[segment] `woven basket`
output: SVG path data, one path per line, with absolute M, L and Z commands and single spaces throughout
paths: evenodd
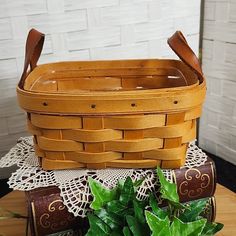
M 159 166 L 166 168 L 178 168 L 184 164 L 188 142 L 196 138 L 196 119 L 201 115 L 201 108 L 206 92 L 206 85 L 198 59 L 190 48 L 181 32 L 177 31 L 168 41 L 171 47 L 182 60 L 134 60 L 100 61 L 85 61 L 53 63 L 37 66 L 36 65 L 42 49 L 44 40 L 44 35 L 33 29 L 29 33 L 26 44 L 26 54 L 24 70 L 17 89 L 19 105 L 28 112 L 28 129 L 34 136 L 34 145 L 36 153 L 40 158 L 42 166 L 45 170 L 75 168 L 104 168 L 108 167 L 129 168 L 149 168 Z

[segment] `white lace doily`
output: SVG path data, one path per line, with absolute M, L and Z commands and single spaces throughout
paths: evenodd
M 129 175 L 134 181 L 145 177 L 143 183 L 139 188 L 137 194 L 137 198 L 141 200 L 147 198 L 150 191 L 157 192 L 159 188 L 156 177 L 156 173 L 155 169 L 148 169 L 144 170 L 138 169 L 115 169 L 93 170 L 86 169 L 74 170 L 45 171 L 40 168 L 38 160 L 34 153 L 32 137 L 25 137 L 19 139 L 17 143 L 5 156 L 0 159 L 0 167 L 8 167 L 16 164 L 19 168 L 11 176 L 8 183 L 11 189 L 18 190 L 28 191 L 39 187 L 58 186 L 62 193 L 60 193 L 64 203 L 70 212 L 77 216 L 85 217 L 92 199 L 87 180 L 89 176 L 98 181 L 105 187 L 112 188 L 117 185 L 117 180 L 124 179 Z M 186 160 L 185 167 L 190 168 L 198 167 L 206 162 L 207 158 L 206 154 L 192 142 L 189 146 Z M 163 170 L 164 174 L 171 183 L 172 181 L 172 177 L 171 170 Z

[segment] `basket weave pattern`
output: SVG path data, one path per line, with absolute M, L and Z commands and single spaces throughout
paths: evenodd
M 53 63 L 35 68 L 40 54 L 43 42 L 43 35 L 34 31 L 30 33 L 27 41 L 34 39 L 36 45 L 26 47 L 26 59 L 25 68 L 17 90 L 19 103 L 28 112 L 28 129 L 34 136 L 34 143 L 36 154 L 40 157 L 43 169 L 90 168 L 105 168 L 109 167 L 126 168 L 149 168 L 159 166 L 166 168 L 177 168 L 184 165 L 188 143 L 196 137 L 196 120 L 201 114 L 201 108 L 205 95 L 205 82 L 200 67 L 196 62 L 195 56 L 180 33 L 175 34 L 169 44 L 187 65 L 180 61 L 156 60 L 113 61 L 95 62 Z M 27 74 L 27 69 L 30 64 L 32 73 Z M 194 58 L 188 61 L 189 55 Z
M 188 142 L 194 139 L 196 134 L 196 118 L 201 110 L 197 109 L 184 113 L 180 113 L 172 115 L 163 114 L 104 117 L 59 116 L 31 114 L 31 120 L 28 120 L 29 131 L 35 135 L 35 144 L 38 156 L 48 159 L 48 166 L 51 162 L 54 166 L 54 159 L 63 166 L 64 160 L 72 160 L 71 167 L 103 168 L 110 167 L 153 167 L 160 165 L 167 168 L 175 166 L 180 166 L 184 164 L 184 159 Z M 175 119 L 177 115 L 179 119 Z

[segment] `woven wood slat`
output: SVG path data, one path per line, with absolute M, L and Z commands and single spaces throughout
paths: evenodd
M 78 129 L 72 130 L 74 129 L 70 130 L 62 130 L 62 135 L 63 139 L 65 139 L 74 140 L 82 142 L 103 142 L 111 140 L 122 139 L 123 135 L 123 132 L 120 130 L 105 129 L 97 130 Z
M 163 146 L 163 140 L 158 138 L 144 138 L 146 139 L 142 139 L 124 140 L 117 140 L 105 142 L 105 149 L 119 152 L 142 152 L 158 148 L 162 148 Z
M 73 140 L 81 142 L 103 142 L 113 140 L 122 139 L 123 133 L 132 131 L 130 130 L 126 130 L 122 132 L 122 130 L 105 129 L 97 130 L 75 129 L 67 129 L 65 130 L 61 130 L 63 140 Z M 189 120 L 179 124 L 160 127 L 152 128 L 141 130 L 144 138 L 170 138 L 186 136 L 188 132 L 192 129 L 192 125 L 193 121 Z M 45 129 L 41 129 L 31 124 L 31 122 L 28 122 L 28 130 L 34 135 L 40 135 L 44 136 L 45 132 L 49 130 Z M 137 130 L 131 130 L 136 132 L 134 136 L 137 138 Z M 49 132 L 57 131 L 52 129 Z M 127 135 L 125 138 L 127 139 Z
M 64 140 L 52 139 L 46 138 L 42 136 L 38 136 L 40 137 L 37 137 L 37 142 L 39 146 L 42 150 L 55 151 L 82 151 L 83 149 L 83 144 L 75 141 L 68 140 Z
M 60 116 L 44 115 L 31 113 L 30 119 L 32 124 L 37 127 L 41 128 L 56 129 L 65 129 L 82 128 L 82 121 L 80 117 L 72 116 Z
M 160 166 L 161 162 L 162 161 L 152 160 L 141 160 L 137 161 L 127 160 L 116 160 L 116 161 L 105 163 L 107 164 L 102 167 L 122 168 L 152 168 L 158 166 Z M 60 160 L 56 160 L 58 161 L 47 159 L 48 158 L 43 158 L 42 163 L 42 167 L 45 169 L 64 169 L 83 168 L 87 168 L 90 166 L 84 164 L 72 161 L 66 160 L 68 161 Z
M 196 137 L 196 120 L 193 120 L 192 123 L 192 127 L 187 134 L 182 137 L 182 143 L 187 143 L 195 139 Z
M 163 161 L 168 160 L 181 160 L 186 151 L 187 146 L 185 145 L 187 144 L 184 144 L 179 147 L 167 149 L 157 149 L 149 151 L 144 153 L 144 158 L 146 159 L 163 160 Z
M 160 166 L 161 162 L 161 161 L 149 159 L 150 160 L 147 159 L 143 160 L 116 160 L 112 162 L 107 163 L 106 165 L 107 167 L 129 168 L 153 168 L 157 166 Z
M 144 132 L 144 137 L 149 138 L 153 137 L 160 138 L 168 138 L 181 137 L 185 135 L 191 129 L 192 125 L 192 121 L 187 121 L 179 124 L 169 125 L 161 127 L 152 128 L 150 129 L 146 129 L 142 132 Z
M 41 160 L 41 164 L 43 169 L 48 169 L 50 170 L 55 169 L 59 170 L 64 169 L 70 169 L 81 168 L 85 168 L 88 166 L 85 164 L 73 161 L 67 160 L 66 161 L 62 160 L 51 160 L 46 158 L 42 158 Z

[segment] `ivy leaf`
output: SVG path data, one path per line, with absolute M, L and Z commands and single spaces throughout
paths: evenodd
M 94 234 L 92 230 L 90 229 L 89 229 L 85 236 L 94 236 Z
M 117 185 L 120 192 L 118 193 L 120 193 L 124 185 L 125 180 L 121 179 L 118 181 L 118 185 Z
M 135 217 L 140 223 L 145 224 L 146 220 L 145 221 L 144 210 L 144 206 L 142 206 L 141 202 L 140 202 L 136 199 L 133 200 L 134 215 Z
M 94 210 L 98 210 L 102 208 L 106 203 L 118 198 L 118 193 L 117 188 L 115 188 L 111 190 L 108 189 L 103 187 L 101 184 L 90 177 L 89 176 L 88 183 L 89 181 L 89 186 L 93 196 L 93 201 L 90 206 L 90 208 Z
M 163 229 L 155 234 L 151 235 L 154 236 L 172 236 L 170 230 L 170 226 L 165 226 L 167 227 L 163 227 Z
M 128 176 L 125 181 L 124 184 L 123 189 L 122 187 L 121 192 L 119 200 L 125 205 L 127 205 L 129 202 L 130 201 L 134 198 L 134 188 L 133 184 L 132 179 Z
M 137 192 L 138 189 L 142 184 L 145 179 L 144 177 L 134 182 L 133 183 L 135 193 L 136 192 Z
M 121 236 L 120 233 L 120 231 L 111 231 L 113 232 L 109 235 L 112 236 Z
M 174 203 L 179 203 L 179 197 L 177 192 L 177 188 L 175 183 L 171 183 L 167 181 L 164 175 L 159 167 L 157 167 L 157 172 L 161 186 L 160 190 L 161 196 L 161 197 L 170 201 Z
M 148 225 L 147 225 L 144 213 L 145 206 L 148 204 L 144 204 L 147 202 L 145 201 L 139 201 L 136 199 L 134 199 L 133 202 L 134 216 L 137 220 L 141 226 L 142 228 L 143 235 L 150 235 L 150 231 Z
M 182 209 L 190 209 L 188 208 L 190 207 L 185 204 L 181 204 L 183 203 L 170 201 L 169 202 L 174 208 L 179 210 Z
M 211 236 L 215 234 L 223 228 L 224 226 L 223 224 L 215 222 L 213 223 L 207 222 L 205 226 L 201 235 L 204 236 Z
M 185 209 L 183 213 L 182 212 L 178 218 L 182 221 L 185 222 L 191 222 L 197 220 L 199 216 L 204 209 L 207 203 L 207 200 L 205 199 L 201 200 L 197 200 L 189 203 L 188 205 L 188 209 Z
M 126 225 L 123 229 L 123 232 L 124 236 L 132 236 L 132 234 L 128 227 Z
M 125 216 L 127 212 L 128 208 L 127 206 L 126 206 L 118 200 L 114 200 L 112 201 L 107 203 L 106 208 L 108 212 L 111 212 L 119 216 Z
M 140 187 L 143 182 L 145 178 L 144 177 L 138 180 L 133 183 L 133 186 L 136 188 Z
M 152 232 L 152 236 L 171 236 L 170 227 L 170 222 L 167 216 L 165 219 L 161 219 L 154 214 L 148 211 L 145 211 L 145 214 L 148 225 Z
M 134 234 L 132 235 L 139 236 L 143 236 L 144 234 L 143 235 L 143 230 L 141 226 L 135 217 L 131 216 L 132 215 L 127 215 L 126 218 L 126 220 L 128 224 L 130 231 Z
M 98 211 L 95 211 L 95 214 L 109 226 L 112 230 L 116 230 L 120 228 L 121 226 L 122 228 L 122 222 L 121 218 L 116 215 L 115 214 L 111 212 L 107 212 L 106 209 L 102 209 Z
M 88 214 L 88 218 L 90 226 L 90 229 L 86 236 L 90 235 L 103 236 L 109 236 L 111 234 L 111 230 L 109 226 L 98 217 L 94 215 L 90 214 Z
M 177 236 L 200 236 L 204 228 L 207 221 L 206 219 L 202 219 L 192 222 L 185 223 L 181 221 L 177 218 L 175 217 L 172 224 L 171 225 L 171 231 L 172 235 Z
M 135 193 L 137 190 L 141 185 L 145 179 L 144 177 L 140 179 L 133 182 L 134 190 Z M 124 185 L 125 181 L 125 180 L 122 179 L 118 181 L 118 187 L 119 191 L 121 191 Z
M 152 194 L 150 194 L 149 199 L 149 203 L 152 209 L 153 213 L 157 215 L 160 219 L 165 219 L 168 214 L 168 212 L 163 210 L 162 209 L 158 207 L 158 204 L 156 199 L 154 195 Z

